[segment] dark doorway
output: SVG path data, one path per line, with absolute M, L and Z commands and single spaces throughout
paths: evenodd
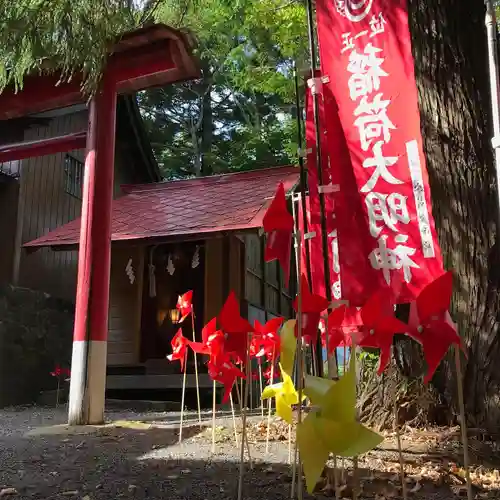
M 196 339 L 201 341 L 201 331 L 203 327 L 204 309 L 205 260 L 203 242 L 192 242 L 158 246 L 149 248 L 146 260 L 141 328 L 141 362 L 164 359 L 171 351 L 171 340 L 180 327 L 184 336 L 192 340 L 192 321 L 189 316 L 183 323 L 178 324 L 173 321 L 171 312 L 175 310 L 178 296 L 193 289 L 193 303 L 195 315 L 195 325 Z M 188 373 L 194 371 L 192 359 L 189 355 L 187 369 Z M 179 368 L 177 363 L 170 371 L 177 373 Z

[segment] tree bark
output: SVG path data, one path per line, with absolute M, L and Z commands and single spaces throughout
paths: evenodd
M 201 175 L 211 175 L 213 172 L 212 152 L 214 127 L 213 120 L 212 97 L 210 92 L 211 84 L 209 84 L 209 90 L 204 94 L 202 102 L 202 113 L 201 138 L 202 160 Z
M 460 0 L 409 0 L 409 11 L 425 152 L 427 157 L 433 202 L 433 210 L 446 267 L 455 270 L 455 292 L 452 313 L 458 324 L 468 355 L 463 365 L 465 400 L 469 423 L 490 429 L 496 427 L 500 419 L 500 351 L 498 343 L 500 271 L 499 247 L 497 243 L 497 214 L 495 170 L 491 145 L 490 106 L 486 39 L 484 23 L 485 9 L 482 1 Z M 445 363 L 433 381 L 436 388 L 451 404 L 456 405 L 456 381 L 452 363 Z
M 200 174 L 204 176 L 213 174 L 212 148 L 213 144 L 214 123 L 213 110 L 212 106 L 213 104 L 211 92 L 213 84 L 213 76 L 210 61 L 202 61 L 203 73 L 203 84 L 205 88 L 202 96 L 200 105 L 201 121 L 200 125 L 201 153 L 201 170 Z
M 500 246 L 497 241 L 498 213 L 493 152 L 490 139 L 492 135 L 486 37 L 484 21 L 485 13 L 483 2 L 467 0 L 409 0 L 409 16 L 422 126 L 422 132 L 433 201 L 433 211 L 446 268 L 454 270 L 454 296 L 451 313 L 457 323 L 467 354 L 462 366 L 467 419 L 470 425 L 491 431 L 497 429 L 500 421 L 500 347 L 499 343 L 500 277 Z M 393 400 L 402 396 L 406 399 L 407 419 L 415 418 L 422 399 L 428 403 L 423 417 L 432 420 L 454 409 L 454 416 L 458 415 L 456 374 L 451 350 L 432 381 L 429 391 L 425 392 L 418 381 L 424 367 L 419 349 L 412 340 L 396 338 L 394 343 L 397 372 L 393 370 L 381 381 L 369 379 L 374 367 L 367 364 L 360 404 L 362 417 L 374 425 L 390 425 Z

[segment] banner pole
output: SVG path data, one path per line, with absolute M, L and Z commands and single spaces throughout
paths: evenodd
M 325 287 L 326 297 L 331 305 L 332 300 L 329 259 L 328 258 L 328 239 L 326 222 L 324 192 L 319 191 L 321 233 L 323 256 L 323 260 Z M 311 91 L 311 95 L 313 102 L 314 119 L 316 146 L 315 150 L 316 156 L 316 165 L 318 177 L 318 185 L 323 186 L 321 139 L 319 103 L 318 96 L 315 91 Z M 316 60 L 316 51 L 314 35 L 314 18 L 312 0 L 307 0 L 307 14 L 310 62 L 311 78 L 315 78 L 317 69 Z M 321 336 L 318 336 L 318 351 L 322 353 Z M 318 376 L 323 376 L 323 365 L 319 366 Z M 325 331 L 325 336 L 328 346 L 328 331 Z M 338 378 L 338 372 L 334 377 L 329 373 L 330 378 Z M 337 367 L 337 358 L 335 354 L 335 364 Z M 328 311 L 332 310 L 330 305 Z M 327 360 L 329 358 L 327 349 Z
M 300 173 L 300 186 L 303 233 L 304 235 L 308 233 L 307 204 L 306 199 L 307 174 L 304 163 L 302 135 L 302 126 L 301 109 L 299 89 L 299 80 L 296 61 L 294 61 L 295 96 L 297 132 L 298 158 Z M 309 240 L 305 239 L 303 243 L 305 247 L 306 259 L 305 257 L 307 275 L 310 291 L 312 291 L 312 276 L 310 247 Z M 323 377 L 323 361 L 321 345 L 321 338 L 319 338 L 316 351 L 318 357 L 316 358 L 317 364 L 317 369 L 316 374 Z
M 307 234 L 308 230 L 308 225 L 306 199 L 307 173 L 304 164 L 303 150 L 301 108 L 299 90 L 299 80 L 296 63 L 294 60 L 295 99 L 297 132 L 298 155 L 298 159 L 300 175 L 300 189 L 302 214 L 303 234 Z M 306 269 L 310 291 L 312 288 L 312 279 L 311 262 L 309 241 L 305 239 L 304 243 L 306 256 Z
M 500 214 L 500 94 L 498 70 L 497 20 L 494 6 L 492 0 L 485 0 L 486 12 L 485 22 L 487 35 L 488 54 L 489 64 L 489 72 L 491 99 L 491 104 L 493 133 L 492 144 L 495 154 L 496 175 L 497 185 L 497 198 Z M 500 215 L 497 215 L 497 220 L 500 220 Z

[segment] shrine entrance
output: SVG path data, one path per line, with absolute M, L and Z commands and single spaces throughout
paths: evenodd
M 204 242 L 187 242 L 176 244 L 162 245 L 149 247 L 146 252 L 143 292 L 140 350 L 140 361 L 148 366 L 164 366 L 168 373 L 178 373 L 178 366 L 167 361 L 166 356 L 171 353 L 171 339 L 181 327 L 184 336 L 189 339 L 193 338 L 193 323 L 191 317 L 179 324 L 180 316 L 176 307 L 178 296 L 192 289 L 193 293 L 194 324 L 197 340 L 201 340 L 201 331 L 204 325 L 205 273 Z M 193 359 L 188 359 L 188 372 L 194 371 Z

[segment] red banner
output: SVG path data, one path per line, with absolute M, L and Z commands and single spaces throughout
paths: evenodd
M 348 300 L 353 305 L 362 305 L 377 288 L 378 273 L 373 268 L 359 265 L 365 262 L 364 250 L 371 244 L 368 224 L 362 210 L 361 200 L 358 194 L 349 154 L 339 119 L 337 107 L 329 89 L 325 86 L 319 98 L 320 121 L 322 128 L 322 179 L 327 188 L 324 193 L 325 205 L 325 213 L 328 241 L 328 258 L 330 275 L 331 295 L 334 300 Z M 316 141 L 311 91 L 307 88 L 305 105 L 306 113 L 306 134 L 308 178 L 310 196 L 307 200 L 309 233 L 316 235 L 310 241 L 310 248 L 313 289 L 315 293 L 325 296 L 325 281 L 323 271 L 323 253 L 322 248 L 318 174 L 316 164 Z
M 316 138 L 311 93 L 309 88 L 306 92 L 305 108 L 306 112 L 306 136 L 308 183 L 310 196 L 306 199 L 308 227 L 311 262 L 312 286 L 314 293 L 326 297 L 324 270 L 323 245 L 322 238 L 319 191 L 319 179 L 316 158 Z M 338 242 L 335 217 L 334 218 L 333 180 L 331 176 L 331 171 L 328 167 L 329 158 L 326 150 L 327 146 L 326 139 L 322 145 L 322 180 L 324 185 L 330 186 L 329 192 L 324 194 L 326 227 L 328 242 L 328 257 L 330 276 L 331 297 L 336 300 L 340 300 L 340 270 L 338 256 Z M 324 116 L 323 100 L 321 99 L 319 103 L 321 119 L 321 124 Z M 299 221 L 301 225 L 303 220 L 300 207 Z M 327 135 L 323 134 L 324 139 Z
M 335 197 L 335 218 L 337 222 L 340 270 L 342 277 L 342 297 L 360 305 L 374 290 L 389 286 L 399 302 L 412 301 L 424 286 L 443 272 L 442 260 L 431 211 L 430 193 L 420 132 L 420 123 L 406 6 L 404 0 L 317 0 L 317 20 L 323 78 L 327 79 L 322 92 L 327 140 L 326 148 L 331 182 L 339 184 L 341 190 Z M 312 190 L 311 208 L 314 209 L 314 194 Z

